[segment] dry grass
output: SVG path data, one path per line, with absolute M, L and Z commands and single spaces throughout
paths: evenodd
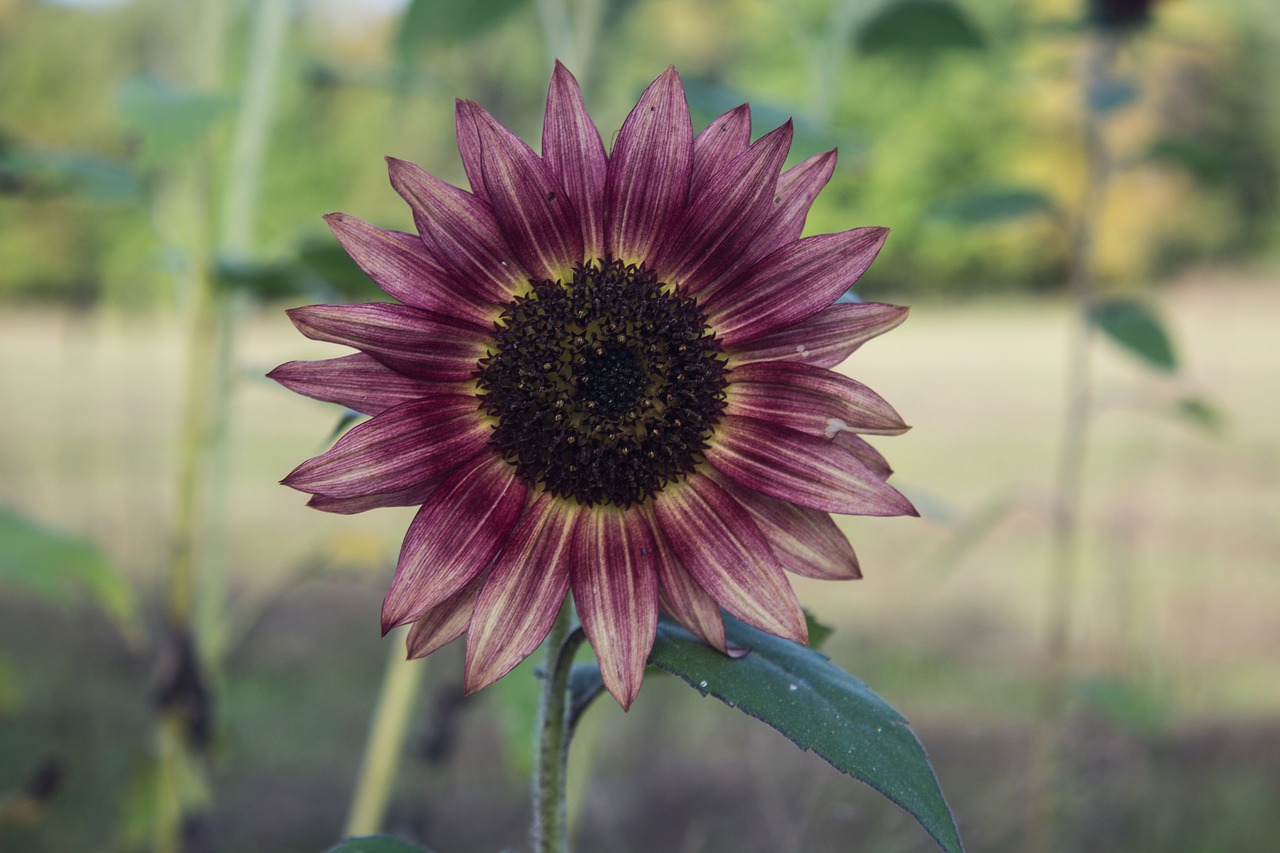
M 1074 779 L 1086 789 L 1072 849 L 1163 849 L 1183 835 L 1215 850 L 1264 826 L 1277 790 L 1257 781 L 1267 768 L 1238 769 L 1276 744 L 1273 721 L 1280 712 L 1280 492 L 1280 367 L 1273 328 L 1280 311 L 1280 288 L 1266 278 L 1206 273 L 1176 283 L 1160 300 L 1185 365 L 1180 378 L 1157 377 L 1100 342 L 1096 362 L 1101 412 L 1093 428 L 1075 634 L 1076 672 L 1084 680 L 1108 677 L 1128 690 L 1085 701 L 1072 736 L 1081 747 Z M 880 441 L 924 519 L 845 519 L 867 577 L 856 584 L 799 583 L 801 601 L 838 629 L 829 651 L 914 720 L 930 748 L 972 849 L 1017 850 L 1018 799 L 1046 611 L 1047 515 L 1059 430 L 1068 314 L 1061 301 L 1002 301 L 916 305 L 908 324 L 854 356 L 847 368 L 896 405 L 915 429 L 904 437 Z M 339 584 L 312 585 L 271 606 L 270 620 L 252 625 L 228 667 L 220 813 L 230 838 L 279 849 L 312 849 L 335 831 L 379 660 L 375 608 L 410 510 L 337 517 L 316 513 L 274 481 L 323 446 L 337 413 L 257 378 L 280 361 L 336 354 L 297 335 L 274 309 L 243 327 L 227 475 L 227 563 L 240 604 L 289 585 L 304 566 L 322 564 Z M 8 309 L 0 322 L 0 504 L 98 540 L 144 590 L 156 591 L 165 558 L 184 356 L 181 327 L 165 322 Z M 870 840 L 866 850 L 929 849 L 904 817 L 758 727 L 655 678 L 625 722 L 615 710 L 598 709 L 577 752 L 597 759 L 585 796 L 583 835 L 602 849 L 716 850 L 739 832 L 739 850 L 821 850 L 845 832 Z M 481 849 L 474 820 L 477 803 L 504 803 L 490 828 L 509 844 L 519 840 L 523 784 L 493 785 L 493 720 L 464 727 L 461 761 L 453 766 L 458 789 L 417 778 L 407 789 L 434 804 L 400 807 L 442 850 Z M 18 667 L 29 710 L 19 721 L 40 744 L 42 690 L 78 677 L 75 662 L 102 646 L 72 634 L 50 671 Z M 1226 414 L 1225 431 L 1216 437 L 1162 413 L 1175 398 L 1194 391 Z M 1178 824 L 1196 801 L 1243 810 L 1229 827 L 1210 813 L 1192 834 Z M 0 635 L 22 638 L 21 659 L 40 657 L 33 614 Z M 91 784 L 119 785 L 106 762 L 85 754 L 99 769 Z M 126 688 L 102 687 L 93 702 L 128 702 Z M 281 798 L 273 817 L 256 814 L 266 794 Z M 65 726 L 102 712 L 65 710 Z M 145 730 L 135 707 L 118 725 Z M 116 657 L 121 672 L 137 681 L 141 668 Z M 1186 772 L 1187 790 L 1160 787 Z M 656 823 L 653 809 L 684 809 Z M 335 740 L 320 752 L 305 736 Z M 725 819 L 746 808 L 753 820 Z

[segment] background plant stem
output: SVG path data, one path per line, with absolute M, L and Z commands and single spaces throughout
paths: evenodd
M 389 648 L 383 682 L 377 702 L 343 834 L 347 837 L 373 834 L 381 830 L 407 735 L 408 727 L 424 670 L 422 662 L 405 660 L 402 630 L 388 636 Z
M 1030 800 L 1031 849 L 1044 852 L 1053 849 L 1061 821 L 1062 788 L 1065 780 L 1061 740 L 1071 663 L 1071 643 L 1078 569 L 1080 517 L 1093 398 L 1091 365 L 1092 315 L 1095 303 L 1094 260 L 1095 230 L 1102 211 L 1110 170 L 1102 117 L 1089 99 L 1107 77 L 1116 48 L 1115 34 L 1094 30 L 1086 42 L 1082 75 L 1082 144 L 1085 166 L 1085 179 L 1079 213 L 1072 239 L 1071 297 L 1073 302 L 1073 321 L 1067 356 L 1067 395 L 1053 504 L 1045 647 L 1045 664 L 1041 692 L 1041 715 L 1034 748 L 1036 780 Z

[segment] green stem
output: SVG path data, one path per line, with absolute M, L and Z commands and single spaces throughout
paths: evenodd
M 1053 503 L 1048 612 L 1045 641 L 1046 660 L 1041 691 L 1041 718 L 1035 748 L 1040 780 L 1029 800 L 1031 807 L 1032 850 L 1047 851 L 1053 847 L 1061 804 L 1059 794 L 1064 773 L 1059 739 L 1071 665 L 1071 643 L 1079 558 L 1079 532 L 1089 428 L 1093 411 L 1093 383 L 1090 363 L 1095 295 L 1094 253 L 1095 229 L 1101 214 L 1110 173 L 1110 163 L 1101 115 L 1088 103 L 1089 93 L 1107 76 L 1116 48 L 1115 36 L 1101 32 L 1092 34 L 1086 49 L 1082 76 L 1085 102 L 1082 115 L 1086 176 L 1080 212 L 1072 239 L 1071 293 L 1074 304 L 1072 334 L 1068 352 L 1067 402 Z
M 571 735 L 568 724 L 568 683 L 574 657 L 585 637 L 581 627 L 570 631 L 570 610 L 567 602 L 562 608 L 548 636 L 548 656 L 538 736 L 537 772 L 534 789 L 534 824 L 532 833 L 535 853 L 567 853 L 567 827 L 565 803 L 565 784 L 568 747 Z
M 346 837 L 368 835 L 381 830 L 407 735 L 409 722 L 424 670 L 422 662 L 405 660 L 403 643 L 396 641 L 398 633 L 392 635 L 382 686 L 375 710 L 344 831 Z

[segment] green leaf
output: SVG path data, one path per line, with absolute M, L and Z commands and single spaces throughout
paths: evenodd
M 523 5 L 527 0 L 472 0 L 468 2 L 453 0 L 411 0 L 402 17 L 395 41 L 395 52 L 402 69 L 413 65 L 429 46 L 460 44 L 478 36 L 498 23 Z
M 962 9 L 947 0 L 899 0 L 885 6 L 865 22 L 856 36 L 858 49 L 866 55 L 898 52 L 927 55 L 947 50 L 975 50 L 985 48 L 985 37 Z
M 111 562 L 88 540 L 41 526 L 8 508 L 0 507 L 0 583 L 10 583 L 21 586 L 56 606 L 67 608 L 75 602 L 77 592 L 88 593 L 116 623 L 126 638 L 132 641 L 141 639 L 142 627 L 131 588 Z
M 1218 408 L 1203 398 L 1197 397 L 1186 397 L 1177 401 L 1175 411 L 1177 415 L 1187 420 L 1196 426 L 1215 435 L 1221 435 L 1225 427 L 1226 418 Z
M 570 672 L 568 686 L 570 703 L 569 716 L 569 728 L 572 733 L 582 715 L 592 702 L 602 694 L 605 688 L 598 664 L 593 662 L 574 665 Z
M 118 107 L 121 120 L 126 130 L 138 136 L 142 144 L 140 158 L 143 163 L 153 166 L 192 147 L 229 111 L 233 103 L 231 98 L 190 91 L 165 81 L 149 77 L 133 77 L 123 82 L 118 92 Z
M 142 185 L 134 171 L 124 163 L 93 154 L 30 149 L 7 149 L 0 152 L 0 192 L 13 192 L 38 195 L 62 193 L 75 193 L 91 201 L 107 204 L 127 204 L 139 201 L 142 196 Z
M 1086 101 L 1090 110 L 1100 115 L 1105 115 L 1116 111 L 1135 102 L 1139 95 L 1139 88 L 1135 82 L 1123 79 L 1108 77 L 1090 84 L 1086 92 Z
M 929 214 L 935 218 L 951 222 L 970 224 L 997 224 L 1041 214 L 1056 215 L 1057 209 L 1052 199 L 1044 193 L 1032 188 L 1012 186 L 993 186 L 975 190 L 935 204 Z
M 1143 302 L 1126 298 L 1115 298 L 1098 303 L 1091 312 L 1090 319 L 1098 329 L 1131 354 L 1152 366 L 1166 372 L 1174 372 L 1177 368 L 1177 362 L 1170 339 L 1158 317 Z
M 943 850 L 953 853 L 963 849 L 955 823 L 923 747 L 907 725 L 907 721 L 863 683 L 831 664 L 825 654 L 757 630 L 725 615 L 726 638 L 730 644 L 751 648 L 751 654 L 733 660 L 706 646 L 665 616 L 660 622 L 650 662 L 686 681 L 705 695 L 709 694 L 777 729 L 803 749 L 812 750 L 841 771 L 868 784 L 915 817 Z
M 325 853 L 431 853 L 428 849 L 385 835 L 377 835 L 347 839 L 328 849 Z
M 1230 179 L 1232 171 L 1232 152 L 1196 139 L 1181 137 L 1164 137 L 1153 142 L 1145 153 L 1145 160 L 1177 166 L 1183 169 L 1196 180 L 1207 185 L 1221 185 Z

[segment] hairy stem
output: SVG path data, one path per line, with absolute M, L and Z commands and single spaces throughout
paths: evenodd
M 574 657 L 585 636 L 580 627 L 570 631 L 570 611 L 567 602 L 561 609 L 547 639 L 548 656 L 538 736 L 536 772 L 533 809 L 534 813 L 533 840 L 535 853 L 568 853 L 565 802 L 565 783 L 568 748 L 570 739 L 568 683 Z

